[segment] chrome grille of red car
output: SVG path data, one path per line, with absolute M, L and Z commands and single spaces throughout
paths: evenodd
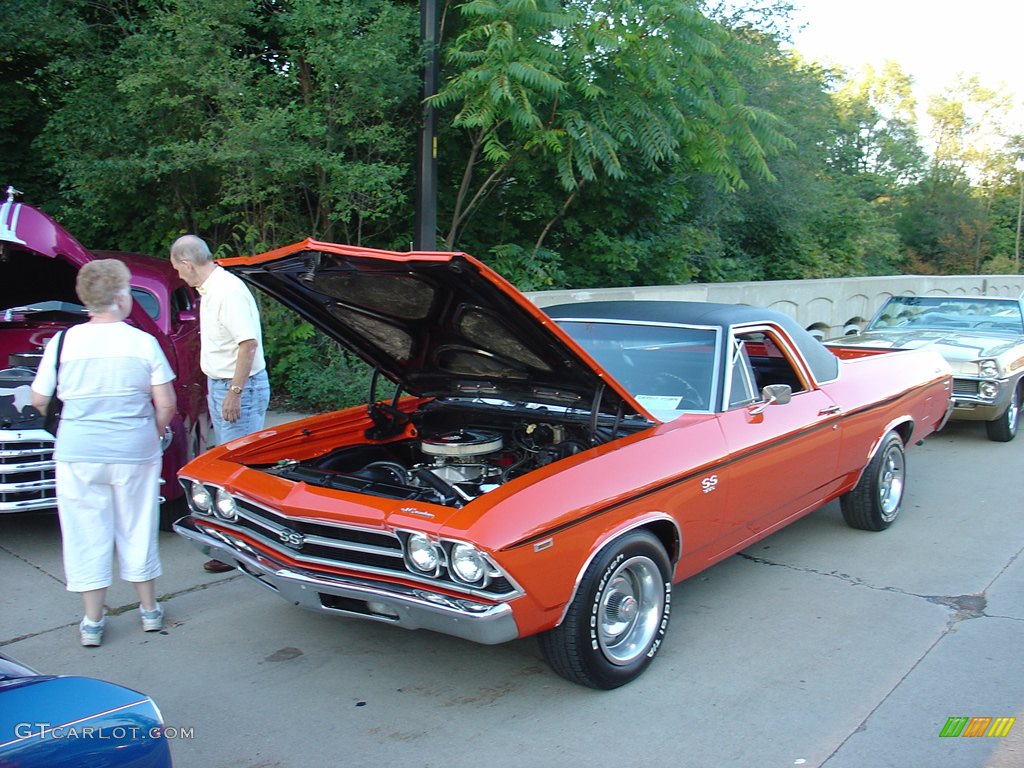
M 56 508 L 55 477 L 55 466 L 52 458 L 53 441 L 36 439 L 22 440 L 15 439 L 15 433 L 0 432 L 5 439 L 0 440 L 0 512 Z

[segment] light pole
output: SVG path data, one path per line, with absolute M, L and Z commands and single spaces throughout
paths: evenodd
M 436 142 L 437 117 L 435 107 L 424 102 L 422 119 L 417 145 L 415 224 L 413 250 L 436 250 L 437 209 L 436 205 L 437 187 L 437 165 Z M 439 15 L 438 0 L 420 0 L 421 42 L 426 56 L 422 76 L 422 96 L 424 101 L 437 93 L 439 74 Z
M 1020 258 L 1021 245 L 1022 215 L 1024 215 L 1024 157 L 1018 157 L 1015 163 L 1015 168 L 1018 175 L 1019 196 L 1018 217 L 1016 233 L 1015 256 L 1015 270 L 1019 275 L 1021 263 Z

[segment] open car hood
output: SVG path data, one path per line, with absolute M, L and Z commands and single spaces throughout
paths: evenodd
M 595 402 L 601 413 L 654 419 L 575 342 L 513 286 L 476 259 L 463 253 L 420 252 L 398 253 L 306 240 L 264 254 L 220 260 L 220 264 L 288 307 L 399 384 L 411 395 L 430 397 L 474 397 L 593 410 Z
M 133 255 L 89 251 L 85 247 L 50 216 L 30 205 L 15 200 L 10 192 L 0 206 L 0 258 L 16 260 L 21 253 L 67 262 L 77 270 L 89 262 L 101 258 L 119 258 L 132 269 Z M 35 323 L 49 321 L 72 323 L 87 319 L 84 307 L 63 301 L 44 301 L 16 307 L 0 307 L 4 311 L 9 310 L 7 322 L 26 322 Z M 129 315 L 132 324 L 156 337 L 167 355 L 171 352 L 159 329 L 140 304 L 135 302 Z
M 94 258 L 80 243 L 50 217 L 32 206 L 16 201 L 10 197 L 0 205 L 0 240 L 3 244 L 4 251 L 11 249 L 23 249 L 50 258 L 63 257 L 78 268 Z

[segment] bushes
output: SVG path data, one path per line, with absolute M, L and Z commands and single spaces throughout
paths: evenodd
M 367 365 L 350 353 L 341 349 L 338 344 L 287 309 L 276 302 L 258 297 L 263 321 L 265 352 L 276 407 L 307 412 L 323 412 L 365 403 L 367 396 L 371 371 Z

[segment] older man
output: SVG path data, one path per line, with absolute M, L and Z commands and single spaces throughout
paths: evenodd
M 183 281 L 197 289 L 200 296 L 201 369 L 207 377 L 209 407 L 217 445 L 262 429 L 269 402 L 270 390 L 264 356 L 259 312 L 251 293 L 242 281 L 216 264 L 205 241 L 194 235 L 185 235 L 176 240 L 170 249 L 170 261 Z M 204 564 L 206 571 L 215 573 L 231 570 L 231 566 L 212 560 Z

